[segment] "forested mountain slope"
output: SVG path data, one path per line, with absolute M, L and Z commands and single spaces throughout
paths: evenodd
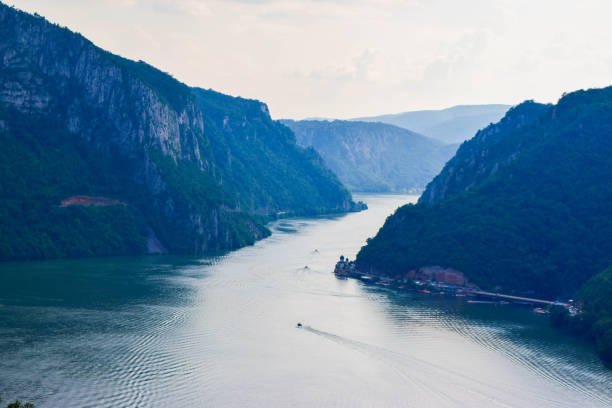
M 322 156 L 326 163 L 346 186 L 353 191 L 378 192 L 416 192 L 422 190 L 434 175 L 438 173 L 444 164 L 455 152 L 457 145 L 446 145 L 436 140 L 428 138 L 411 131 L 387 124 L 350 121 L 325 121 L 307 120 L 301 121 L 283 120 L 282 122 L 294 131 L 298 144 L 305 147 L 312 147 Z
M 439 179 L 448 180 L 453 194 L 427 194 L 420 204 L 404 206 L 389 218 L 378 233 L 360 252 L 357 258 L 358 269 L 381 274 L 400 274 L 422 266 L 437 265 L 458 269 L 483 288 L 512 293 L 534 294 L 549 298 L 572 294 L 588 279 L 612 263 L 612 168 L 612 87 L 570 93 L 561 98 L 556 105 L 547 107 L 528 102 L 510 111 L 505 119 L 488 131 L 499 129 L 498 137 L 488 138 L 486 130 L 460 150 L 449 166 L 433 184 L 438 185 Z M 449 168 L 459 177 L 449 177 Z
M 528 101 L 510 109 L 500 121 L 477 132 L 475 136 L 461 145 L 452 159 L 448 161 L 440 173 L 426 187 L 418 202 L 431 204 L 468 190 L 477 186 L 491 177 L 502 168 L 512 163 L 522 148 L 522 144 L 529 144 L 530 140 L 521 141 L 519 136 L 513 137 L 512 134 L 524 127 L 536 121 L 550 106 Z
M 154 252 L 202 253 L 233 248 L 251 243 L 269 234 L 262 222 L 278 213 L 313 214 L 356 209 L 349 193 L 326 167 L 316 153 L 298 147 L 290 130 L 271 120 L 264 104 L 191 88 L 145 63 L 130 61 L 102 50 L 80 35 L 0 3 L 0 259 L 24 259 Z

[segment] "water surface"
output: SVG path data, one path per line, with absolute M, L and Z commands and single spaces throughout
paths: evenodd
M 551 331 L 546 320 L 525 308 L 466 303 L 457 299 L 397 292 L 334 277 L 331 271 L 340 253 L 353 258 L 367 237 L 374 235 L 384 220 L 398 205 L 415 200 L 415 196 L 359 196 L 370 205 L 369 211 L 345 216 L 281 220 L 272 225 L 273 236 L 252 246 L 217 258 L 147 257 L 0 264 L 0 395 L 6 399 L 22 398 L 35 402 L 38 407 L 114 407 L 173 406 L 188 407 L 301 406 L 498 407 L 612 407 L 612 377 L 585 343 Z M 297 322 L 305 324 L 303 329 L 294 328 Z

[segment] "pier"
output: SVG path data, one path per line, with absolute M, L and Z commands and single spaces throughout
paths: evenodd
M 543 305 L 548 307 L 553 305 L 565 307 L 572 315 L 580 313 L 580 309 L 575 304 L 549 300 L 491 292 L 482 290 L 475 285 L 462 285 L 452 284 L 430 280 L 419 280 L 406 278 L 402 279 L 396 279 L 388 277 L 365 274 L 356 269 L 354 263 L 347 258 L 341 257 L 335 268 L 334 273 L 338 276 L 355 278 L 367 282 L 381 284 L 384 286 L 396 286 L 404 290 L 404 285 L 411 285 L 413 289 L 421 288 L 421 291 L 429 289 L 443 293 L 474 297 L 480 297 L 492 299 L 496 299 L 500 301 L 509 301 L 517 303 L 527 303 L 535 305 Z
M 536 304 L 552 305 L 556 305 L 563 306 L 569 308 L 571 305 L 567 303 L 560 302 L 540 299 L 508 295 L 497 293 L 478 290 L 471 290 L 466 293 L 471 293 L 477 295 L 490 297 L 495 298 L 511 300 L 520 302 L 524 302 Z

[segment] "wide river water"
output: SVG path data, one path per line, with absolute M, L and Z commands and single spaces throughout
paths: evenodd
M 369 211 L 334 217 L 281 220 L 271 225 L 272 236 L 252 246 L 216 258 L 152 257 L 98 259 L 0 264 L 0 395 L 6 400 L 18 397 L 34 402 L 38 407 L 339 407 L 612 407 L 612 374 L 585 343 L 559 334 L 549 328 L 547 319 L 519 306 L 465 303 L 462 299 L 397 292 L 351 280 L 337 279 L 331 272 L 340 253 L 353 258 L 368 236 L 373 236 L 393 209 L 417 197 L 367 195 L 356 197 L 369 203 Z M 302 322 L 305 328 L 297 329 L 296 322 Z

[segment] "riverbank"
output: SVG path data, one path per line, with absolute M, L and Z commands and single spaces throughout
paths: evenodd
M 358 279 L 364 282 L 392 288 L 398 290 L 415 291 L 425 294 L 450 296 L 466 298 L 467 302 L 480 301 L 497 302 L 501 304 L 514 304 L 531 306 L 536 314 L 548 314 L 552 307 L 560 307 L 565 309 L 570 316 L 576 316 L 582 314 L 582 304 L 575 302 L 571 299 L 565 302 L 523 296 L 519 296 L 487 291 L 483 290 L 468 280 L 461 272 L 448 268 L 444 268 L 437 266 L 424 267 L 416 271 L 411 271 L 405 274 L 399 274 L 396 278 L 365 273 L 359 270 L 353 261 L 341 256 L 334 269 L 334 273 L 337 277 Z
M 282 219 L 268 225 L 273 235 L 248 247 L 211 258 L 158 256 L 0 263 L 0 389 L 5 400 L 26 399 L 39 408 L 75 408 L 163 406 L 200 407 L 203 400 L 209 406 L 374 407 L 426 406 L 445 408 L 460 406 L 487 408 L 498 405 L 527 408 L 553 407 L 610 407 L 612 402 L 612 372 L 606 369 L 588 344 L 556 332 L 545 320 L 523 308 L 463 302 L 455 298 L 389 290 L 379 285 L 363 285 L 355 279 L 337 279 L 331 272 L 341 252 L 352 259 L 396 207 L 416 197 L 383 195 L 359 195 L 370 207 L 368 211 L 327 217 Z M 313 330 L 296 330 L 297 321 Z

